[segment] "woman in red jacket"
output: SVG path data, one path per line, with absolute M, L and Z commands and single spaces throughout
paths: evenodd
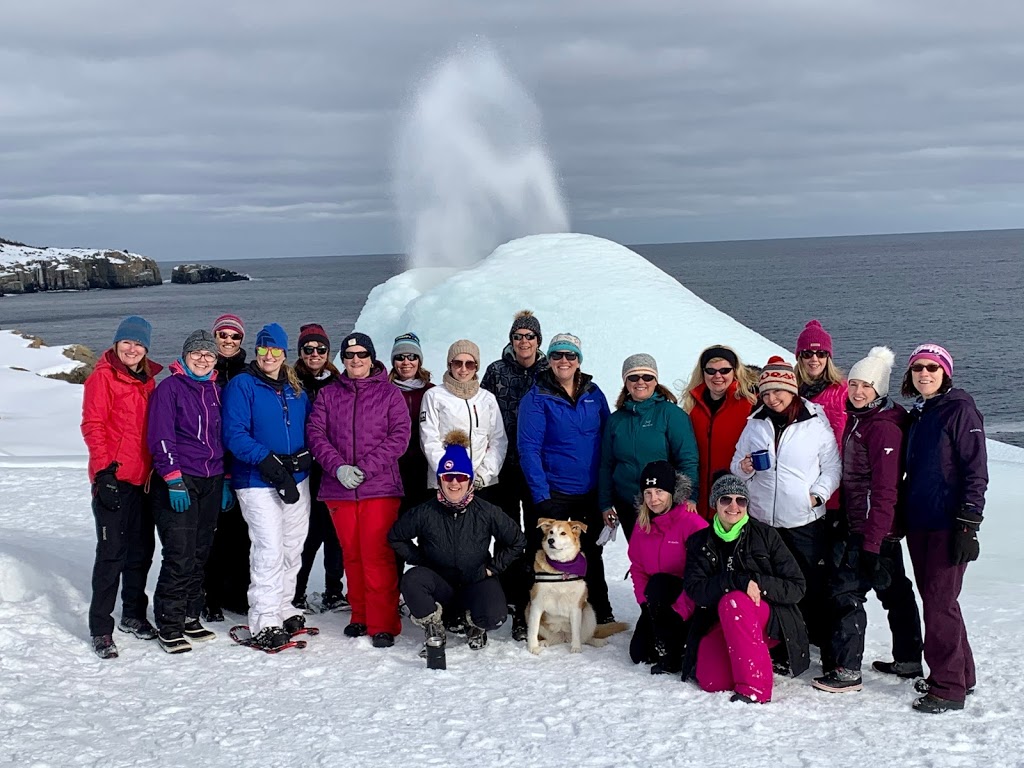
M 151 456 L 146 444 L 146 424 L 149 399 L 155 387 L 154 377 L 163 368 L 147 358 L 152 326 L 140 316 L 129 316 L 122 321 L 115 334 L 112 348 L 106 351 L 85 383 L 81 429 L 89 454 L 88 472 L 92 487 L 92 505 L 97 531 L 97 545 L 92 577 L 92 596 L 88 620 L 94 650 L 101 659 L 115 658 L 119 655 L 112 638 L 114 623 L 112 615 L 120 582 L 122 595 L 122 616 L 117 628 L 145 640 L 156 639 L 156 632 L 146 617 L 148 605 L 145 586 L 154 551 L 154 523 L 146 496 L 151 469 Z
M 714 345 L 703 351 L 687 385 L 682 407 L 689 414 L 698 446 L 699 458 L 699 488 L 711 488 L 716 473 L 728 471 L 737 441 L 756 402 L 756 383 L 733 349 L 723 345 Z M 702 493 L 697 499 L 699 515 L 710 522 L 715 511 L 709 507 L 707 495 Z

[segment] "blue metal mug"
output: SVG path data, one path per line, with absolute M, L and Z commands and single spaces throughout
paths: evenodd
M 752 452 L 751 457 L 753 467 L 755 471 L 764 471 L 771 468 L 771 459 L 769 450 L 765 449 Z

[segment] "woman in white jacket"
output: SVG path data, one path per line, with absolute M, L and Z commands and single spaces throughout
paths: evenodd
M 442 385 L 431 388 L 423 396 L 420 414 L 420 442 L 428 467 L 432 468 L 427 479 L 430 488 L 437 488 L 437 477 L 434 472 L 445 452 L 443 437 L 453 430 L 461 430 L 470 435 L 471 444 L 469 451 L 474 470 L 474 485 L 478 489 L 496 485 L 508 446 L 508 441 L 496 399 L 492 393 L 481 388 L 478 376 L 480 353 L 477 344 L 467 340 L 458 340 L 450 346 L 447 356 L 447 369 L 443 376 Z
M 751 414 L 737 444 L 731 464 L 732 473 L 747 481 L 751 517 L 776 528 L 800 566 L 807 584 L 805 596 L 800 605 L 810 641 L 821 649 L 824 672 L 829 673 L 834 665 L 829 657 L 828 586 L 830 557 L 825 503 L 840 485 L 842 467 L 833 431 L 822 407 L 799 397 L 795 372 L 781 357 L 772 357 L 761 373 L 758 388 L 763 405 Z M 767 469 L 755 470 L 752 454 L 767 449 L 770 465 Z

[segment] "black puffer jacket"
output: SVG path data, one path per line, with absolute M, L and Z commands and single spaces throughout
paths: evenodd
M 712 526 L 692 534 L 687 541 L 687 553 L 683 587 L 698 606 L 691 620 L 683 658 L 683 680 L 688 679 L 695 672 L 698 647 L 701 639 L 718 623 L 717 606 L 723 596 L 730 591 L 746 592 L 748 581 L 753 580 L 760 586 L 762 598 L 770 604 L 771 612 L 768 627 L 768 637 L 785 643 L 793 676 L 799 675 L 809 667 L 808 639 L 805 626 L 797 605 L 804 595 L 806 584 L 799 566 L 775 529 L 750 517 L 736 540 L 731 559 L 723 554 L 723 543 L 715 533 Z
M 226 358 L 218 354 L 215 369 L 217 372 L 216 382 L 222 389 L 233 378 L 247 368 L 246 357 L 246 353 L 244 349 L 240 349 L 233 357 Z
M 519 457 L 517 439 L 518 410 L 521 400 L 537 381 L 537 375 L 549 367 L 549 363 L 543 352 L 538 351 L 537 359 L 531 367 L 527 368 L 518 363 L 511 342 L 503 350 L 502 358 L 488 365 L 480 386 L 495 395 L 508 439 L 508 448 L 502 468 L 519 467 Z
M 484 579 L 488 568 L 495 574 L 501 573 L 525 552 L 526 541 L 522 531 L 501 509 L 476 497 L 464 510 L 453 510 L 434 498 L 409 510 L 393 526 L 388 535 L 389 543 L 401 558 L 411 565 L 425 566 L 435 571 L 454 587 L 478 582 Z M 490 549 L 492 537 L 497 541 L 496 556 L 492 559 Z

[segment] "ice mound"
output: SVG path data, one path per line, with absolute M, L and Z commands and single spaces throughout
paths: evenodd
M 480 346 L 484 365 L 498 358 L 508 341 L 508 329 L 517 310 L 532 309 L 542 324 L 545 346 L 554 334 L 567 331 L 580 337 L 584 356 L 583 369 L 594 376 L 611 401 L 621 388 L 621 364 L 626 356 L 639 352 L 652 353 L 658 362 L 661 381 L 677 392 L 688 378 L 701 350 L 714 343 L 724 343 L 736 349 L 744 361 L 763 365 L 771 355 L 780 354 L 792 360 L 792 354 L 696 296 L 676 280 L 633 251 L 615 242 L 585 234 L 547 234 L 524 237 L 504 244 L 478 264 L 463 270 L 409 270 L 371 290 L 355 328 L 370 335 L 382 357 L 388 355 L 393 337 L 410 330 L 418 333 L 423 343 L 426 367 L 441 375 L 448 346 L 458 338 L 470 338 Z

